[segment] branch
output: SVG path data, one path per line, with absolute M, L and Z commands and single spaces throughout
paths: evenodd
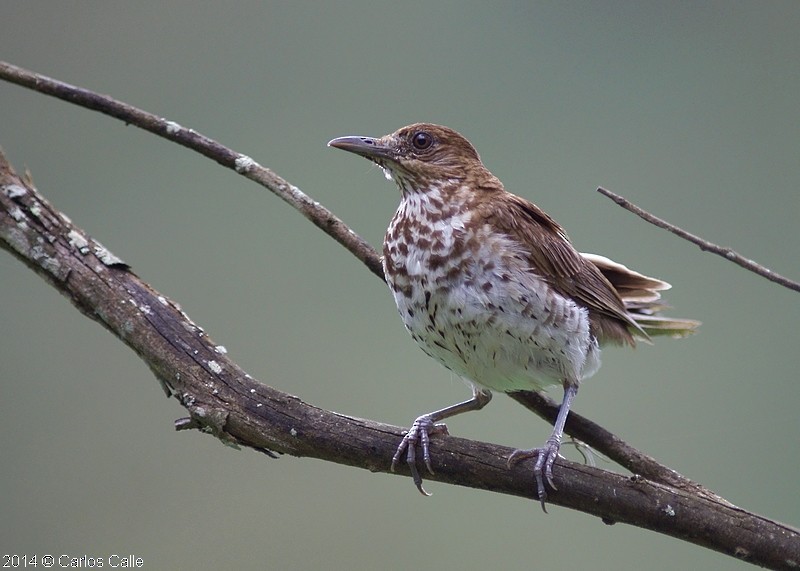
M 402 428 L 325 411 L 255 380 L 224 354 L 207 334 L 170 300 L 137 277 L 128 266 L 58 211 L 28 182 L 18 177 L 0 154 L 0 244 L 67 297 L 86 316 L 100 323 L 137 353 L 148 364 L 169 395 L 177 398 L 191 416 L 176 423 L 177 429 L 198 428 L 235 447 L 249 447 L 274 456 L 278 453 L 312 457 L 379 472 L 388 472 L 390 459 L 403 432 Z M 605 523 L 627 523 L 664 533 L 762 565 L 782 568 L 790 558 L 800 562 L 800 534 L 789 527 L 743 510 L 720 499 L 650 481 L 638 476 L 628 477 L 559 459 L 550 502 L 601 517 Z M 433 440 L 433 480 L 534 499 L 536 487 L 529 463 L 509 470 L 505 464 L 511 448 L 447 436 Z
M 0 60 L 0 79 L 25 87 L 110 116 L 193 150 L 242 175 L 263 186 L 293 207 L 358 258 L 377 276 L 383 280 L 383 272 L 379 257 L 373 248 L 330 211 L 309 197 L 298 188 L 268 169 L 260 165 L 247 155 L 237 153 L 214 140 L 195 131 L 107 96 L 32 72 Z
M 260 184 L 292 206 L 366 265 L 373 274 L 384 280 L 383 271 L 379 255 L 373 248 L 330 211 L 284 179 L 247 156 L 236 152 L 195 131 L 107 96 L 53 79 L 7 63 L 0 61 L 0 78 L 34 90 L 113 117 L 191 149 Z M 602 431 L 608 438 L 599 438 L 601 431 L 584 429 L 580 434 L 571 432 L 578 422 L 567 420 L 566 432 L 582 440 L 600 452 L 612 458 L 630 471 L 669 485 L 677 485 L 674 471 L 650 458 L 648 463 L 641 462 L 641 453 L 608 431 Z M 521 391 L 515 399 L 544 419 L 553 422 L 551 401 L 544 396 L 537 398 L 533 392 L 526 398 Z M 683 485 L 698 486 L 684 478 Z
M 619 195 L 601 187 L 596 190 L 611 199 L 617 204 L 648 222 L 658 227 L 669 231 L 676 235 L 697 245 L 701 250 L 712 252 L 729 260 L 752 272 L 792 290 L 800 291 L 800 283 L 783 276 L 739 254 L 730 248 L 719 246 L 651 214 Z
M 191 149 L 241 174 L 263 186 L 285 201 L 344 247 L 367 266 L 370 271 L 383 281 L 384 277 L 378 253 L 366 242 L 331 212 L 290 183 L 245 155 L 236 152 L 197 132 L 109 97 L 44 76 L 0 61 L 0 77 L 17 84 L 108 115 Z M 669 468 L 644 455 L 618 437 L 592 423 L 593 429 L 579 430 L 577 420 L 568 420 L 565 432 L 580 439 L 602 453 L 608 456 L 633 473 L 639 474 L 664 484 L 700 487 Z M 532 393 L 519 392 L 515 398 L 530 410 L 552 423 L 554 419 L 552 402 L 545 396 Z
M 634 474 L 665 485 L 681 489 L 710 498 L 718 502 L 734 506 L 711 491 L 674 470 L 658 462 L 653 458 L 635 448 L 603 427 L 575 412 L 571 411 L 568 417 L 565 432 L 596 450 L 600 451 L 609 458 Z M 527 391 L 509 393 L 510 397 L 552 424 L 554 423 L 559 409 L 559 404 L 542 393 Z
M 274 452 L 318 458 L 384 473 L 402 432 L 400 428 L 325 411 L 256 381 L 225 356 L 179 307 L 135 276 L 128 267 L 56 210 L 26 181 L 20 180 L 0 156 L 0 244 L 63 293 L 87 316 L 100 323 L 134 350 L 149 365 L 169 394 L 176 397 L 192 416 L 176 423 L 177 428 L 201 428 L 233 446 L 247 446 L 274 456 Z M 797 530 L 736 507 L 649 459 L 617 438 L 576 415 L 570 425 L 581 438 L 638 473 L 662 482 L 647 481 L 639 475 L 630 478 L 559 459 L 551 503 L 595 514 L 607 523 L 624 522 L 664 533 L 762 565 L 786 569 L 800 559 L 800 537 Z M 363 261 L 374 274 L 383 277 L 375 251 L 330 212 L 270 170 L 200 134 L 106 97 L 0 63 L 0 77 L 117 117 L 193 149 L 269 188 Z M 501 446 L 444 436 L 433 441 L 435 480 L 531 498 L 535 489 L 529 466 L 506 469 L 505 459 L 512 450 Z M 547 417 L 550 404 L 530 394 L 518 393 L 512 396 Z M 592 433 L 600 433 L 599 445 L 592 441 Z

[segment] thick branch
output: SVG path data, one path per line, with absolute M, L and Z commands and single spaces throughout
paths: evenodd
M 800 283 L 779 274 L 743 256 L 730 248 L 719 246 L 662 219 L 650 213 L 629 201 L 625 198 L 604 188 L 600 187 L 596 190 L 623 208 L 635 214 L 644 220 L 658 227 L 666 230 L 678 236 L 699 246 L 701 250 L 714 253 L 748 270 L 783 286 L 796 291 L 800 291 Z
M 213 434 L 229 445 L 250 447 L 261 451 L 313 457 L 384 473 L 402 432 L 401 428 L 325 411 L 259 382 L 227 358 L 214 342 L 177 305 L 139 279 L 127 266 L 50 205 L 29 182 L 19 179 L 0 155 L 0 245 L 48 281 L 87 316 L 100 323 L 134 350 L 150 367 L 170 395 L 174 395 L 189 412 L 192 420 L 179 422 L 179 428 L 196 427 Z M 623 522 L 654 530 L 772 568 L 789 568 L 791 561 L 800 561 L 800 536 L 796 530 L 741 509 L 719 499 L 649 481 L 639 476 L 628 477 L 559 459 L 555 477 L 557 488 L 549 498 L 552 503 L 598 516 L 606 523 Z M 525 463 L 510 470 L 505 466 L 510 448 L 445 436 L 433 441 L 435 480 L 533 499 L 535 487 L 530 466 Z
M 86 108 L 98 111 L 182 145 L 242 174 L 276 194 L 362 261 L 373 274 L 383 280 L 384 276 L 378 253 L 329 210 L 271 171 L 259 165 L 245 155 L 238 153 L 191 129 L 186 129 L 175 123 L 109 97 L 44 76 L 0 61 L 0 78 L 45 94 L 51 95 Z M 608 456 L 633 473 L 640 474 L 658 482 L 670 485 L 698 486 L 650 457 L 642 462 L 643 454 L 618 437 L 605 430 L 578 429 L 578 417 L 567 422 L 566 433 L 576 437 Z M 552 402 L 546 396 L 533 393 L 519 392 L 513 398 L 541 417 L 552 422 L 554 418 Z M 573 433 L 573 426 L 579 431 Z
M 247 156 L 233 151 L 210 138 L 165 119 L 109 97 L 38 74 L 0 61 L 0 78 L 45 94 L 51 95 L 86 108 L 98 111 L 182 145 L 242 174 L 276 194 L 344 247 L 364 264 L 377 278 L 384 279 L 380 259 L 376 251 L 329 210 L 271 171 L 259 165 Z M 640 452 L 608 431 L 582 430 L 580 434 L 571 432 L 577 421 L 568 421 L 566 431 L 618 462 L 629 471 L 669 485 L 677 485 L 674 471 L 651 458 L 645 463 L 637 459 L 643 456 Z M 552 405 L 547 397 L 519 392 L 515 398 L 530 410 L 552 422 Z M 697 485 L 682 477 L 684 486 Z M 602 433 L 610 437 L 602 439 Z
M 230 444 L 317 458 L 384 472 L 401 432 L 398 428 L 323 411 L 253 380 L 215 348 L 212 342 L 176 306 L 138 279 L 126 266 L 56 212 L 34 189 L 16 180 L 8 165 L 2 164 L 0 243 L 66 295 L 88 316 L 98 321 L 129 345 L 149 364 L 166 389 L 180 400 L 193 417 L 178 427 L 200 427 Z M 567 430 L 637 473 L 667 484 L 666 486 L 560 461 L 552 503 L 596 514 L 609 522 L 625 522 L 656 530 L 760 564 L 782 569 L 800 560 L 797 531 L 735 507 L 577 416 Z M 375 251 L 329 211 L 266 168 L 200 134 L 107 97 L 0 63 L 0 77 L 114 116 L 193 149 L 267 187 L 343 245 L 382 279 L 379 260 Z M 528 468 L 506 469 L 504 460 L 510 449 L 449 437 L 437 440 L 438 455 L 434 458 L 435 480 L 530 497 L 534 488 Z M 546 418 L 552 403 L 521 392 L 513 397 Z

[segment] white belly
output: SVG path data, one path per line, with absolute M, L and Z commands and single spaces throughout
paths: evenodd
M 576 382 L 593 374 L 599 367 L 599 347 L 590 332 L 587 310 L 555 292 L 523 264 L 522 256 L 495 256 L 496 252 L 516 252 L 514 244 L 483 239 L 473 251 L 467 249 L 459 261 L 460 272 L 448 271 L 447 267 L 430 269 L 431 251 L 410 246 L 406 256 L 388 254 L 384 264 L 403 264 L 405 269 L 392 279 L 387 271 L 397 307 L 408 331 L 424 351 L 460 376 L 495 391 L 536 390 L 568 380 Z

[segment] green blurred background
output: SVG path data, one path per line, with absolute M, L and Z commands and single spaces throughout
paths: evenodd
M 583 387 L 574 408 L 740 506 L 794 525 L 800 524 L 797 355 L 800 297 L 638 220 L 594 191 L 602 184 L 673 222 L 799 279 L 800 159 L 800 2 L 782 2 L 202 2 L 161 2 L 4 2 L 0 59 L 116 97 L 209 135 L 268 166 L 330 208 L 376 246 L 398 201 L 396 189 L 368 162 L 324 146 L 335 135 L 381 135 L 413 121 L 441 122 L 466 134 L 508 189 L 538 203 L 564 225 L 577 246 L 671 281 L 673 313 L 704 321 L 700 335 L 633 351 L 607 350 L 602 370 Z M 172 422 L 185 413 L 175 400 L 166 399 L 148 369 L 134 354 L 6 253 L 0 257 L 0 387 L 0 547 L 4 554 L 140 555 L 147 569 L 316 569 L 500 568 L 731 569 L 746 565 L 677 540 L 554 507 L 546 517 L 536 503 L 429 482 L 432 498 L 422 498 L 405 479 L 309 460 L 232 451 L 207 435 L 174 432 Z M 268 192 L 202 157 L 112 119 L 0 82 L 0 144 L 18 169 L 29 168 L 44 195 L 165 295 L 173 299 L 256 378 L 327 409 L 401 425 L 469 394 L 462 384 L 416 348 L 401 326 L 387 289 L 345 251 Z M 452 434 L 517 446 L 538 445 L 550 428 L 507 398 L 497 398 L 486 410 L 450 421 Z

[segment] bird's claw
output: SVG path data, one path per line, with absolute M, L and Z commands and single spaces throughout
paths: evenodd
M 547 495 L 545 482 L 554 490 L 558 489 L 553 480 L 553 466 L 556 459 L 559 455 L 560 441 L 552 438 L 546 441 L 543 447 L 528 449 L 519 449 L 514 451 L 508 458 L 507 463 L 509 468 L 521 461 L 528 458 L 536 457 L 536 462 L 534 466 L 534 474 L 537 486 L 537 496 L 541 503 L 543 511 L 547 513 L 545 502 Z
M 431 495 L 422 488 L 422 478 L 417 467 L 416 455 L 417 447 L 421 445 L 424 464 L 430 474 L 434 474 L 432 467 L 429 446 L 431 436 L 437 434 L 448 434 L 447 426 L 443 424 L 436 424 L 429 415 L 423 415 L 416 419 L 409 430 L 405 434 L 392 459 L 391 470 L 395 471 L 396 466 L 404 454 L 412 476 L 413 481 L 419 491 L 426 496 Z

